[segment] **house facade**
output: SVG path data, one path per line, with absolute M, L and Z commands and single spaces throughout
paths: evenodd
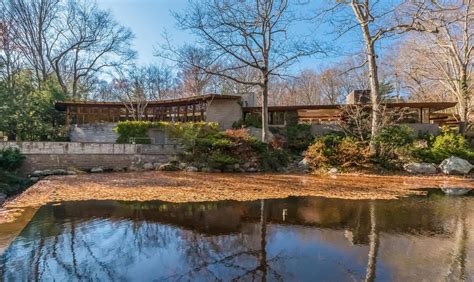
M 248 115 L 261 115 L 261 107 L 251 106 L 241 101 L 241 96 L 209 94 L 195 97 L 158 101 L 148 101 L 139 114 L 139 120 L 178 122 L 195 122 L 200 121 L 215 122 L 219 124 L 221 129 L 230 129 L 232 125 Z M 84 102 L 67 101 L 55 103 L 56 110 L 66 112 L 66 123 L 70 129 L 70 140 L 74 142 L 87 142 L 114 143 L 117 137 L 113 129 L 116 123 L 120 121 L 137 119 L 137 111 L 134 106 L 138 108 L 140 105 L 128 105 L 118 102 Z M 269 106 L 269 127 L 286 127 L 290 121 L 311 124 L 313 134 L 318 135 L 340 129 L 340 124 L 349 118 L 352 112 L 370 110 L 367 100 L 368 91 L 354 91 L 347 99 L 348 104 L 328 105 Z M 456 102 L 394 102 L 381 104 L 385 115 L 400 115 L 398 123 L 407 124 L 419 132 L 437 133 L 441 125 L 457 125 L 457 119 L 452 110 L 456 106 Z M 170 141 L 163 132 L 149 132 L 151 143 L 164 144 Z

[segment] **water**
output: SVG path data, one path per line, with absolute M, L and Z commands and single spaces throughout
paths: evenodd
M 474 280 L 474 242 L 474 197 L 451 198 L 439 195 L 427 197 L 419 197 L 388 201 L 355 201 L 305 197 L 245 202 L 228 201 L 199 203 L 173 204 L 162 202 L 127 202 L 105 201 L 68 202 L 43 206 L 0 258 L 0 280 L 55 280 L 60 281 L 83 280 L 190 281 L 239 280 L 332 281 L 387 280 L 410 281 Z

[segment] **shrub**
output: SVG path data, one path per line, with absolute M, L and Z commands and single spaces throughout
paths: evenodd
M 250 127 L 261 128 L 262 126 L 262 120 L 260 115 L 258 114 L 248 114 L 244 117 L 246 118 L 241 119 L 238 121 L 233 123 L 232 127 L 235 129 L 238 129 L 244 127 Z
M 0 170 L 0 193 L 2 193 L 8 196 L 11 196 L 17 194 L 25 189 L 31 182 L 29 179 L 23 177 L 17 176 L 17 175 L 7 171 L 4 171 Z
M 8 148 L 0 151 L 0 169 L 6 170 L 8 171 L 12 171 L 17 169 L 20 168 L 25 158 L 20 152 L 18 149 L 14 148 Z
M 287 126 L 287 136 L 288 148 L 295 151 L 299 152 L 303 151 L 310 145 L 313 140 L 313 136 L 311 133 L 311 125 L 307 124 L 296 124 Z
M 324 168 L 334 166 L 346 168 L 347 167 L 355 167 L 364 165 L 369 160 L 368 155 L 367 145 L 349 136 L 344 137 L 336 134 L 328 134 L 317 138 L 308 148 L 305 154 L 309 166 L 315 169 Z
M 239 160 L 233 157 L 223 153 L 217 151 L 212 153 L 211 153 L 210 157 L 209 155 L 208 163 L 211 168 L 224 169 L 226 166 L 235 164 L 239 162 Z
M 285 167 L 288 165 L 290 158 L 289 154 L 284 150 L 280 149 L 268 149 L 262 154 L 261 155 L 261 165 L 263 170 L 268 171 L 277 171 L 283 167 Z
M 461 135 L 455 133 L 444 127 L 441 134 L 437 136 L 428 142 L 428 148 L 419 148 L 414 150 L 413 153 L 414 156 L 424 161 L 429 162 L 433 162 L 438 163 L 447 158 L 451 156 L 455 156 L 466 159 L 470 161 L 474 161 L 474 152 L 470 148 L 465 138 Z
M 136 143 L 150 143 L 148 136 L 148 131 L 154 124 L 148 121 L 124 121 L 118 123 L 115 130 L 118 134 L 117 143 L 130 143 L 131 139 L 135 137 Z
M 385 127 L 381 130 L 376 139 L 380 144 L 381 146 L 386 148 L 393 149 L 400 148 L 412 144 L 414 140 L 414 131 L 409 127 L 405 125 L 392 125 Z

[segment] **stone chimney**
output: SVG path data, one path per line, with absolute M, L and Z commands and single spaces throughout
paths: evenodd
M 354 90 L 347 96 L 346 101 L 346 103 L 349 104 L 366 104 L 370 102 L 370 90 Z

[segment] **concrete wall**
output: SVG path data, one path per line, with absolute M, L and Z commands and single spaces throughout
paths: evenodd
M 237 121 L 241 119 L 243 115 L 242 108 L 237 100 L 214 100 L 209 103 L 206 113 L 206 121 L 211 122 L 218 122 L 221 129 L 228 129 L 232 128 L 232 124 Z
M 413 129 L 416 135 L 429 133 L 430 134 L 436 135 L 440 134 L 440 128 L 438 124 L 410 123 L 412 124 L 404 124 L 406 125 Z
M 125 168 L 129 167 L 132 163 L 157 162 L 167 162 L 179 152 L 179 147 L 175 145 L 108 144 L 102 143 L 55 142 L 0 142 L 0 148 L 18 148 L 26 157 L 26 161 L 21 171 L 29 173 L 35 170 L 54 169 L 66 169 L 70 167 L 74 167 L 82 170 L 86 170 L 95 167 L 103 167 L 104 169 Z
M 71 142 L 85 142 L 108 143 L 115 143 L 117 139 L 117 133 L 113 130 L 116 126 L 116 123 L 96 123 L 94 124 L 72 125 L 70 129 L 69 136 Z
M 341 132 L 343 131 L 341 127 L 339 125 L 335 124 L 311 124 L 311 132 L 314 136 L 318 136 L 323 135 L 334 132 Z

